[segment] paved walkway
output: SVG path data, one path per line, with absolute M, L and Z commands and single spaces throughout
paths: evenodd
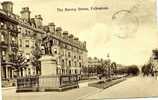
M 158 80 L 156 80 L 156 78 L 151 77 L 147 77 L 137 76 L 139 77 L 135 77 L 127 79 L 127 81 L 122 82 L 118 84 L 104 90 L 95 94 L 96 95 L 92 95 L 82 98 L 82 100 L 101 100 L 107 98 L 126 98 L 131 97 L 129 98 L 136 97 L 151 97 L 158 96 Z
M 13 88 L 11 91 L 4 91 L 3 94 L 3 100 L 79 100 L 79 99 L 84 97 L 86 94 L 86 96 L 91 95 L 94 93 L 94 94 L 100 91 L 99 89 L 91 87 L 84 87 L 82 88 L 74 89 L 62 92 L 31 92 L 25 93 L 27 92 L 23 93 L 15 93 Z
M 3 100 L 80 100 L 80 99 L 85 97 L 86 95 L 86 97 L 90 95 L 98 93 L 101 90 L 93 87 L 88 87 L 88 83 L 95 82 L 99 80 L 92 80 L 88 82 L 87 81 L 79 83 L 80 88 L 76 88 L 76 89 L 69 90 L 62 92 L 54 92 L 56 91 L 50 92 L 30 92 L 20 93 L 16 93 L 16 89 L 15 87 L 11 88 L 10 87 L 8 88 L 3 88 L 2 90 Z

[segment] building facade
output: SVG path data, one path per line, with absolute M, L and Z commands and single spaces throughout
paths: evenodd
M 45 34 L 44 30 L 43 32 L 42 24 L 42 20 L 43 20 L 41 16 L 42 15 L 38 15 L 34 17 L 36 18 L 32 18 L 30 17 L 31 12 L 28 7 L 24 7 L 24 9 L 23 7 L 20 13 L 22 14 L 19 16 L 18 17 L 18 23 L 19 21 L 18 27 L 19 33 L 18 37 L 19 47 L 19 52 L 20 52 L 25 56 L 28 61 L 28 66 L 27 68 L 23 68 L 21 74 L 22 77 L 26 76 L 35 75 L 36 75 L 37 71 L 36 73 L 36 67 L 31 64 L 31 60 L 33 56 L 33 51 L 35 48 L 35 44 L 37 41 L 40 45 L 42 41 L 42 34 Z
M 11 59 L 10 58 L 11 54 L 13 54 L 17 52 L 18 52 L 18 27 L 17 29 L 18 22 L 16 18 L 16 16 L 17 15 L 13 14 L 13 5 L 12 7 L 13 3 L 11 2 L 3 2 L 2 5 L 2 9 L 0 9 L 0 46 L 1 68 L 1 75 L 3 82 L 12 81 L 12 79 L 14 79 L 15 72 L 13 67 L 11 66 L 10 61 Z

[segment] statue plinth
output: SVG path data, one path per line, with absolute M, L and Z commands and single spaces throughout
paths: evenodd
M 57 67 L 57 62 L 55 57 L 47 55 L 43 55 L 40 59 L 41 63 L 41 76 L 46 76 L 53 75 L 57 75 L 57 69 L 56 71 Z

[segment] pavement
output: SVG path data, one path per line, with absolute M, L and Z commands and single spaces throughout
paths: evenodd
M 15 92 L 15 88 L 6 89 L 2 89 L 3 100 L 100 100 L 116 98 L 120 98 L 145 97 L 154 96 L 158 96 L 158 81 L 156 78 L 150 77 L 146 77 L 138 76 L 136 77 L 128 78 L 127 80 L 113 86 L 106 89 L 99 89 L 94 87 L 90 87 L 86 86 L 89 84 L 86 82 L 81 82 L 80 84 L 80 88 L 78 88 L 62 92 L 33 92 L 17 93 Z
M 92 83 L 97 81 L 99 80 L 92 80 L 88 81 L 80 82 L 79 85 L 80 88 L 76 88 L 71 90 L 69 90 L 62 92 L 54 92 L 56 91 L 50 92 L 30 92 L 20 93 L 16 93 L 16 89 L 15 87 L 3 88 L 2 91 L 3 100 L 80 100 L 80 99 L 96 93 L 100 91 L 101 90 L 93 87 L 88 87 L 88 83 Z

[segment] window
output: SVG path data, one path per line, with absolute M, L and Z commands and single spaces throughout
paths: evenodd
M 77 74 L 77 70 L 75 68 L 75 74 Z
M 12 37 L 12 41 L 15 42 L 15 37 Z
M 22 47 L 22 41 L 23 40 L 19 39 L 19 46 Z
M 1 34 L 1 41 L 4 42 L 5 41 L 4 36 L 5 35 Z
M 13 29 L 13 25 L 10 24 L 9 27 L 9 29 L 13 30 L 11 29 Z
M 28 75 L 31 75 L 31 71 L 29 67 L 28 70 Z
M 79 59 L 81 59 L 81 56 L 79 56 Z
M 69 74 L 71 74 L 71 70 L 69 70 Z
M 64 68 L 64 59 L 62 59 L 62 65 Z
M 29 40 L 25 40 L 25 47 L 29 47 Z
M 6 60 L 5 55 L 6 55 L 6 51 L 2 51 L 2 60 Z
M 6 52 L 4 51 L 2 51 L 2 56 L 5 56 Z
M 71 67 L 71 61 L 69 61 L 69 67 Z
M 18 31 L 21 32 L 21 28 L 18 28 Z
M 71 53 L 69 51 L 68 53 L 68 57 L 71 57 Z
M 54 52 L 56 55 L 57 53 L 57 49 L 55 47 Z
M 27 30 L 25 30 L 25 35 L 27 35 Z
M 74 64 L 75 62 L 75 67 L 77 67 L 77 62 L 75 60 Z
M 79 64 L 79 67 L 81 67 L 81 61 Z
M 27 61 L 29 61 L 30 57 L 30 55 L 31 54 L 27 53 L 26 54 Z
M 4 23 L 2 21 L 0 24 L 1 28 L 4 28 Z

